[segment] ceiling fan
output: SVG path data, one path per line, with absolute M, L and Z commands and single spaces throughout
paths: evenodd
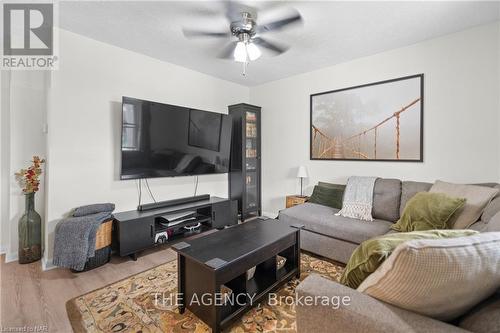
M 219 55 L 219 58 L 233 59 L 237 62 L 243 63 L 243 75 L 246 75 L 246 67 L 249 62 L 258 59 L 262 54 L 260 47 L 266 49 L 277 55 L 284 53 L 289 47 L 280 43 L 272 42 L 260 36 L 266 32 L 282 30 L 289 27 L 290 25 L 300 23 L 302 18 L 299 12 L 292 8 L 287 8 L 286 12 L 278 15 L 267 15 L 273 18 L 262 24 L 257 22 L 257 13 L 258 9 L 232 1 L 224 1 L 225 11 L 225 16 L 230 23 L 228 31 L 215 31 L 184 28 L 183 33 L 188 38 L 206 37 L 217 38 L 235 38 L 235 40 L 230 42 Z M 213 15 L 217 12 L 202 10 L 198 10 L 203 15 Z

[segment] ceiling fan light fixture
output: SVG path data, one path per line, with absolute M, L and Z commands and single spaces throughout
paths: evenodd
M 261 55 L 262 54 L 260 50 L 255 44 L 251 43 L 247 44 L 247 50 L 248 56 L 251 61 L 253 61 L 259 58 Z
M 239 62 L 243 62 L 243 63 L 247 62 L 247 51 L 245 43 L 240 41 L 237 44 L 234 51 L 234 57 L 235 61 Z
M 229 59 L 233 58 L 235 62 L 240 62 L 243 67 L 243 75 L 246 76 L 246 69 L 249 63 L 256 60 L 262 56 L 262 49 L 268 50 L 278 55 L 287 51 L 288 47 L 276 43 L 265 39 L 260 36 L 261 34 L 273 31 L 280 31 L 292 24 L 301 22 L 302 18 L 299 12 L 295 9 L 290 7 L 287 14 L 277 15 L 273 15 L 273 19 L 264 24 L 257 24 L 256 20 L 258 8 L 241 4 L 238 0 L 227 0 L 222 2 L 226 8 L 225 16 L 230 21 L 229 31 L 210 31 L 188 28 L 183 28 L 183 33 L 187 38 L 202 37 L 210 37 L 227 38 L 229 35 L 232 39 L 217 56 L 223 59 Z

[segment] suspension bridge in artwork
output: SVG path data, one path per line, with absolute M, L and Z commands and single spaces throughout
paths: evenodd
M 400 138 L 401 134 L 400 125 L 400 118 L 402 114 L 420 101 L 420 98 L 417 98 L 388 117 L 371 127 L 358 133 L 345 138 L 332 138 L 313 125 L 312 128 L 313 133 L 312 144 L 312 155 L 314 158 L 325 159 L 331 158 L 336 159 L 346 158 L 346 154 L 354 156 L 360 159 L 377 159 L 377 137 L 379 128 L 385 124 L 390 124 L 390 120 L 394 120 L 395 132 L 395 145 L 394 150 L 396 159 L 400 159 Z M 368 151 L 362 151 L 362 144 L 372 146 Z

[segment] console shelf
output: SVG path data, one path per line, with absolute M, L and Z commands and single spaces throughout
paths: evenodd
M 131 211 L 116 213 L 114 224 L 113 246 L 120 256 L 125 256 L 129 255 L 136 259 L 138 252 L 159 245 L 155 241 L 156 234 L 172 228 L 166 227 L 157 222 L 157 218 L 167 214 L 190 211 L 196 211 L 196 220 L 181 223 L 172 227 L 174 229 L 181 229 L 185 226 L 200 222 L 201 226 L 197 230 L 181 232 L 182 230 L 168 237 L 167 244 L 175 242 L 198 233 L 204 232 L 214 228 L 223 228 L 226 226 L 237 224 L 237 202 L 222 198 L 216 197 L 193 202 L 170 205 L 166 207 L 143 211 Z
M 157 233 L 164 230 L 173 229 L 177 229 L 197 223 L 203 224 L 207 224 L 211 223 L 212 219 L 210 216 L 206 216 L 206 215 L 197 213 L 194 220 L 191 220 L 172 225 L 167 226 L 163 225 L 156 220 L 156 217 L 155 220 L 155 232 Z

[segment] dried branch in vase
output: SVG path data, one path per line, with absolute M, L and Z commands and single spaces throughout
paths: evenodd
M 21 169 L 19 172 L 15 173 L 17 179 L 19 183 L 22 188 L 23 193 L 27 194 L 28 193 L 36 193 L 39 189 L 40 182 L 39 178 L 42 173 L 41 165 L 46 161 L 37 156 L 33 156 L 32 165 L 25 169 Z

